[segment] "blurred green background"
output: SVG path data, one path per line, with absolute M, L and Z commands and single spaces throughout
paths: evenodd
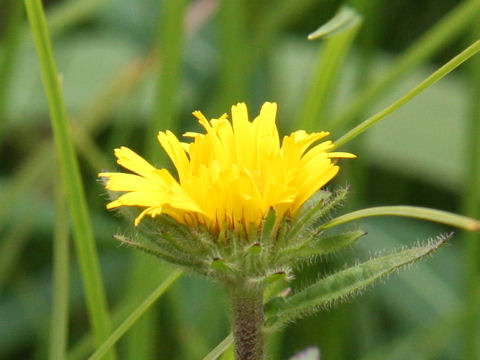
M 238 101 L 246 101 L 253 117 L 265 100 L 279 103 L 278 124 L 283 134 L 297 128 L 317 70 L 321 67 L 327 40 L 308 41 L 306 35 L 331 18 L 342 4 L 348 4 L 363 16 L 363 24 L 333 78 L 322 108 L 308 130 L 330 130 L 334 140 L 351 127 L 399 97 L 480 36 L 480 1 L 440 0 L 353 0 L 349 2 L 312 0 L 169 0 L 75 0 L 44 2 L 88 202 L 110 308 L 115 325 L 164 279 L 168 266 L 116 242 L 111 236 L 131 226 L 104 209 L 106 196 L 95 175 L 103 169 L 116 169 L 112 148 L 125 144 L 159 166 L 170 167 L 155 140 L 157 131 L 171 129 L 178 133 L 199 128 L 190 112 L 201 109 L 208 117 L 218 117 Z M 48 110 L 35 50 L 21 0 L 0 0 L 0 359 L 44 359 L 48 357 L 52 299 L 53 238 L 56 223 L 54 185 L 58 179 Z M 295 323 L 271 339 L 269 359 L 285 359 L 308 346 L 319 346 L 325 359 L 479 359 L 479 238 L 459 231 L 448 246 L 426 261 L 329 310 Z M 329 187 L 352 184 L 350 201 L 337 213 L 369 206 L 399 204 L 426 206 L 479 217 L 480 63 L 479 55 L 342 149 L 357 153 L 357 160 L 341 162 L 341 173 Z M 138 324 L 120 340 L 116 349 L 121 359 L 201 359 L 229 333 L 228 310 L 222 289 L 193 276 L 182 276 Z M 296 280 L 302 283 L 385 250 L 407 246 L 451 229 L 414 220 L 378 218 L 356 224 L 370 233 L 354 247 L 299 272 Z M 70 264 L 68 359 L 85 359 L 93 350 L 81 281 L 72 244 Z

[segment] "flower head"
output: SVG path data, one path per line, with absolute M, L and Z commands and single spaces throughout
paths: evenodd
M 128 206 L 144 208 L 135 220 L 135 226 L 147 215 L 154 217 L 165 213 L 180 223 L 189 226 L 205 225 L 212 233 L 224 228 L 249 231 L 253 226 L 258 227 L 271 209 L 275 209 L 277 221 L 287 216 L 294 216 L 305 201 L 334 177 L 340 168 L 331 161 L 337 158 L 354 158 L 353 154 L 341 152 L 327 152 L 334 146 L 330 140 L 313 145 L 319 140 L 327 136 L 329 132 L 307 133 L 301 130 L 285 136 L 281 142 L 276 125 L 277 104 L 266 102 L 253 122 L 249 121 L 246 104 L 242 103 L 232 106 L 230 123 L 226 114 L 209 122 L 201 112 L 195 110 L 194 115 L 205 129 L 205 133 L 187 132 L 184 137 L 193 139 L 188 143 L 179 141 L 171 131 L 159 132 L 158 140 L 172 161 L 178 173 L 178 180 L 165 169 L 157 169 L 130 149 L 123 147 L 115 149 L 117 163 L 135 174 L 105 172 L 98 175 L 107 178 L 106 189 L 126 193 L 107 205 L 107 209 Z

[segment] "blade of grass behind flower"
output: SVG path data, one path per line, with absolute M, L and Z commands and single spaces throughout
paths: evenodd
M 424 326 L 420 327 L 413 332 L 407 332 L 393 341 L 367 352 L 360 360 L 383 360 L 387 351 L 389 354 L 389 360 L 398 360 L 415 357 L 421 359 L 435 359 L 444 354 L 443 349 L 451 340 L 451 334 L 459 332 L 467 318 L 475 317 L 478 312 L 478 308 L 473 309 L 462 306 L 458 307 L 453 307 L 452 311 L 442 313 L 442 316 L 436 320 Z M 480 292 L 478 288 L 475 296 L 480 297 Z
M 21 23 L 23 11 L 22 3 L 17 0 L 6 1 L 6 4 L 2 5 L 7 8 L 6 21 L 3 31 L 3 52 L 0 53 L 1 58 L 0 59 L 0 146 L 3 141 L 6 122 L 6 111 L 9 98 L 10 79 L 14 65 L 19 42 L 19 31 Z
M 220 358 L 220 360 L 235 360 L 234 349 L 234 347 L 233 342 L 223 353 Z M 268 352 L 269 356 L 273 356 L 270 358 L 274 358 L 272 352 Z
M 69 269 L 70 264 L 69 253 L 69 233 L 66 200 L 64 190 L 60 182 L 57 181 L 55 189 L 56 207 L 53 252 L 53 286 L 52 311 L 50 329 L 50 336 L 49 359 L 65 359 L 68 339 L 68 312 L 69 290 L 69 278 L 70 274 Z
M 84 21 L 93 15 L 97 14 L 101 9 L 109 4 L 113 0 L 84 0 L 80 1 L 76 0 L 72 0 L 65 2 L 61 2 L 56 6 L 48 13 L 47 20 L 51 36 L 55 36 Z
M 2 237 L 0 249 L 0 294 L 5 282 L 11 273 L 20 257 L 22 252 L 28 241 L 37 219 L 34 212 L 40 210 L 31 208 L 24 213 L 22 218 L 17 222 L 13 224 L 9 232 Z
M 390 68 L 390 70 L 378 81 L 374 83 L 354 98 L 343 112 L 331 119 L 331 124 L 337 128 L 342 128 L 351 122 L 365 110 L 372 102 L 377 100 L 403 76 L 414 68 L 420 65 L 429 59 L 447 44 L 465 28 L 478 18 L 480 11 L 480 1 L 474 0 L 465 0 L 451 11 L 433 27 L 423 35 L 402 54 Z
M 220 100 L 216 102 L 219 108 L 219 112 L 240 101 L 247 101 L 248 90 L 248 86 L 250 79 L 251 53 L 247 47 L 246 20 L 247 22 L 245 1 L 241 0 L 221 1 L 219 12 L 220 29 L 219 29 L 221 56 L 220 85 Z
M 331 93 L 337 80 L 339 71 L 343 63 L 343 61 L 362 23 L 362 18 L 356 11 L 349 7 L 343 6 L 332 19 L 308 36 L 309 40 L 319 39 L 324 38 L 323 45 L 319 52 L 312 80 L 303 104 L 299 108 L 300 110 L 297 116 L 297 122 L 300 128 L 312 131 L 316 130 L 322 127 L 322 123 Z
M 120 100 L 131 92 L 150 68 L 152 62 L 150 58 L 136 60 L 129 64 L 124 68 L 113 78 L 112 82 L 106 85 L 100 92 L 93 95 L 91 103 L 86 108 L 79 116 L 76 127 L 83 129 L 83 135 L 77 131 L 73 133 L 73 139 L 77 142 L 83 143 L 85 139 L 77 139 L 89 134 L 93 136 L 105 128 L 105 127 L 112 118 L 111 114 Z M 9 178 L 8 182 L 0 190 L 0 196 L 2 200 L 2 205 L 0 208 L 0 227 L 5 222 L 10 209 L 26 190 L 33 188 L 33 183 L 37 187 L 41 187 L 49 181 L 48 174 L 52 172 L 53 156 L 52 141 L 46 140 L 33 148 L 25 161 L 20 166 Z M 88 155 L 84 156 L 88 159 L 94 158 L 96 154 Z M 85 147 L 79 146 L 80 152 Z M 98 167 L 92 170 L 97 171 Z
M 220 312 L 223 316 L 223 311 L 210 312 L 212 308 L 218 309 L 217 304 L 208 287 L 202 287 L 202 302 L 210 304 L 203 309 L 194 299 L 193 303 L 191 294 L 201 294 L 192 289 L 188 281 L 181 285 L 171 289 L 166 296 L 164 302 L 164 307 L 170 316 L 171 332 L 175 339 L 176 343 L 182 344 L 182 348 L 175 352 L 180 359 L 198 359 L 209 350 L 205 334 L 215 334 L 219 330 L 215 327 L 218 323 L 217 319 Z M 209 321 L 203 321 L 192 316 L 192 307 L 196 307 L 195 311 L 202 315 L 202 319 L 206 319 Z M 201 328 L 196 325 L 201 323 Z
M 74 345 L 69 348 L 67 359 L 70 360 L 82 360 L 86 359 L 89 355 L 93 353 L 95 349 L 93 338 L 91 332 L 86 332 Z M 124 319 L 128 317 L 131 313 L 137 306 L 139 301 L 134 303 L 132 302 L 138 299 L 132 299 L 132 297 L 127 297 L 129 298 L 124 298 L 117 304 L 113 308 L 111 317 L 114 328 L 118 327 Z
M 111 334 L 106 340 L 89 358 L 89 360 L 97 360 L 102 358 L 112 347 L 150 307 L 182 274 L 182 270 L 177 269 L 172 271 L 168 277 L 132 312 Z
M 184 36 L 184 17 L 187 1 L 185 0 L 167 0 L 161 3 L 162 9 L 161 21 L 158 29 L 157 42 L 157 50 L 160 55 L 161 63 L 161 68 L 158 74 L 159 78 L 157 84 L 156 96 L 150 123 L 147 127 L 146 136 L 147 154 L 154 162 L 161 163 L 165 161 L 165 156 L 160 150 L 156 136 L 159 131 L 168 129 L 174 131 L 176 126 L 176 98 L 180 86 L 182 59 Z
M 441 318 L 426 326 L 422 326 L 414 331 L 401 336 L 385 345 L 369 350 L 360 360 L 381 360 L 385 359 L 385 354 L 389 353 L 388 360 L 399 360 L 411 358 L 424 359 L 435 359 L 439 357 L 444 353 L 446 344 L 448 345 L 452 332 L 456 332 L 459 327 L 461 319 L 458 314 L 445 314 Z
M 224 352 L 226 352 L 233 343 L 233 335 L 230 333 L 227 337 L 222 340 L 218 345 L 203 358 L 203 360 L 215 360 L 219 358 Z
M 91 100 L 78 117 L 77 125 L 84 127 L 84 130 L 92 136 L 103 130 L 108 123 L 113 117 L 111 115 L 120 101 L 126 96 L 135 90 L 136 86 L 150 70 L 153 64 L 153 56 L 150 55 L 143 58 L 136 59 L 122 68 L 100 92 L 92 95 Z M 21 196 L 25 189 L 32 188 L 33 184 L 40 186 L 48 181 L 48 175 L 51 170 L 51 165 L 53 162 L 53 154 L 51 141 L 45 141 L 34 148 L 18 170 L 9 179 L 7 184 L 0 189 L 0 196 L 2 199 L 2 205 L 0 208 L 0 226 L 4 223 L 8 214 L 8 210 L 17 200 Z M 74 138 L 76 141 L 77 135 L 73 133 Z M 49 17 L 53 22 L 55 17 Z M 70 11 L 67 7 L 64 11 Z M 207 17 L 204 21 L 208 21 Z
M 103 7 L 113 0 L 84 0 L 80 1 L 76 0 L 69 0 L 71 1 L 61 2 L 50 9 L 46 18 L 50 34 L 51 37 L 55 37 L 65 32 L 69 29 L 79 24 L 95 14 Z M 29 36 L 29 30 L 26 26 L 23 32 L 23 39 L 29 41 L 28 34 Z
M 370 84 L 372 79 L 373 60 L 376 55 L 382 33 L 384 32 L 385 25 L 389 20 L 381 15 L 386 3 L 382 0 L 370 0 L 367 2 L 363 0 L 350 0 L 349 3 L 357 12 L 361 14 L 364 20 L 358 36 L 357 46 L 356 50 L 358 51 L 357 60 L 359 63 L 355 77 L 354 86 L 355 90 L 360 91 L 364 89 L 366 84 Z
M 480 218 L 480 209 L 478 203 L 480 196 L 480 79 L 480 58 L 477 57 L 469 63 L 467 68 L 469 75 L 471 91 L 469 106 L 469 114 L 464 151 L 466 161 L 465 188 L 463 195 L 462 203 L 463 213 L 470 217 Z M 480 272 L 480 263 L 478 260 L 480 256 L 480 235 L 473 233 L 463 233 L 464 244 L 465 292 L 464 290 L 465 307 L 469 309 L 473 315 L 480 307 L 480 285 L 478 279 Z M 462 358 L 465 360 L 473 360 L 480 358 L 480 350 L 478 344 L 478 339 L 480 335 L 478 325 L 479 317 L 474 315 L 464 318 L 462 329 L 463 341 L 463 351 Z M 477 21 L 473 29 L 473 38 L 480 38 L 480 25 Z
M 427 78 L 399 99 L 384 109 L 378 112 L 361 123 L 349 131 L 344 135 L 334 142 L 334 148 L 337 148 L 355 138 L 377 122 L 402 106 L 452 71 L 475 54 L 480 51 L 480 40 L 474 43 L 437 70 Z
M 184 36 L 184 20 L 187 0 L 167 0 L 160 3 L 160 9 L 162 13 L 157 31 L 156 50 L 159 56 L 156 60 L 158 80 L 154 105 L 150 123 L 147 127 L 145 136 L 146 152 L 148 157 L 157 164 L 164 164 L 166 159 L 165 155 L 160 149 L 156 136 L 159 130 L 173 130 L 177 129 L 176 118 L 177 110 L 176 98 L 179 91 L 182 74 L 182 60 Z M 127 358 L 142 360 L 152 358 L 155 344 L 155 313 L 150 311 L 144 315 L 136 325 L 133 331 L 126 335 L 126 350 Z M 150 267 L 150 259 L 144 256 L 135 258 L 131 265 L 131 271 L 132 277 L 128 287 L 126 296 L 137 298 L 139 293 L 145 293 L 152 285 L 152 281 L 140 281 Z M 153 276 L 152 279 L 159 278 L 169 273 L 166 269 L 159 268 L 157 276 Z M 141 338 L 141 347 L 137 341 Z
M 107 309 L 107 302 L 101 276 L 100 268 L 87 206 L 79 171 L 79 167 L 68 127 L 68 121 L 63 98 L 60 88 L 57 71 L 42 4 L 40 0 L 25 0 L 26 9 L 38 55 L 43 80 L 50 112 L 50 116 L 54 134 L 62 177 L 66 191 L 71 216 L 73 224 L 73 231 L 85 289 L 88 310 L 96 342 L 100 344 L 108 335 L 110 331 L 110 322 Z M 108 355 L 109 359 L 115 359 L 115 354 L 112 350 Z
M 275 4 L 274 11 L 271 7 L 267 7 L 264 17 L 259 20 L 257 24 L 260 24 L 253 35 L 252 44 L 253 58 L 252 63 L 256 63 L 263 54 L 265 50 L 279 32 L 281 28 L 299 18 L 315 4 L 315 0 L 305 0 L 301 1 L 295 0 L 283 0 Z
M 444 211 L 434 209 L 411 206 L 382 206 L 380 207 L 376 207 L 368 208 L 352 212 L 335 218 L 322 225 L 321 228 L 326 229 L 363 218 L 375 216 L 393 216 L 408 217 L 435 222 L 460 228 L 471 231 L 480 231 L 480 221 L 464 216 Z
M 157 58 L 155 62 L 157 75 L 156 93 L 150 122 L 147 126 L 145 136 L 146 152 L 148 157 L 157 164 L 165 165 L 166 155 L 161 151 L 157 139 L 158 130 L 173 130 L 177 129 L 176 118 L 177 110 L 176 101 L 182 75 L 182 60 L 184 36 L 184 20 L 187 1 L 183 0 L 167 0 L 160 3 L 160 10 L 161 14 L 157 32 L 156 45 Z M 154 312 L 148 311 L 135 326 L 134 331 L 127 334 L 126 339 L 126 348 L 127 358 L 145 360 L 152 357 L 155 344 L 154 334 L 156 325 Z M 152 281 L 140 281 L 150 266 L 150 259 L 144 256 L 135 258 L 131 265 L 131 271 L 132 277 L 128 287 L 126 296 L 137 298 L 139 293 L 145 293 L 152 285 Z M 157 278 L 169 273 L 166 269 L 158 269 Z M 140 348 L 137 343 L 139 339 L 142 339 Z
M 172 271 L 170 266 L 162 266 L 165 264 L 155 264 L 152 267 L 152 258 L 146 254 L 139 254 L 134 250 L 130 255 L 129 269 L 126 281 L 125 298 L 129 298 L 130 302 L 138 304 L 157 286 L 158 280 L 166 277 Z M 125 344 L 123 352 L 125 359 L 138 360 L 147 360 L 155 358 L 155 349 L 157 330 L 158 309 L 152 307 L 133 325 L 132 330 L 125 334 L 124 341 Z

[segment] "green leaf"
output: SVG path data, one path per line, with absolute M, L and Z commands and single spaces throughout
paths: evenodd
M 289 297 L 283 302 L 272 303 L 266 308 L 267 324 L 268 330 L 273 330 L 304 315 L 312 313 L 320 308 L 324 308 L 348 297 L 357 294 L 363 289 L 374 282 L 378 279 L 404 266 L 419 260 L 432 253 L 449 240 L 452 234 L 445 236 L 439 236 L 433 241 L 385 256 L 379 257 L 338 272 L 318 281 L 314 284 Z

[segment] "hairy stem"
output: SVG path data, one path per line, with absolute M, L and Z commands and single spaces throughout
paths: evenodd
M 264 321 L 263 304 L 263 288 L 253 287 L 244 283 L 239 284 L 237 283 L 229 288 L 229 292 L 232 309 L 232 323 L 234 338 L 235 356 L 236 360 L 264 360 L 264 342 L 262 330 Z

